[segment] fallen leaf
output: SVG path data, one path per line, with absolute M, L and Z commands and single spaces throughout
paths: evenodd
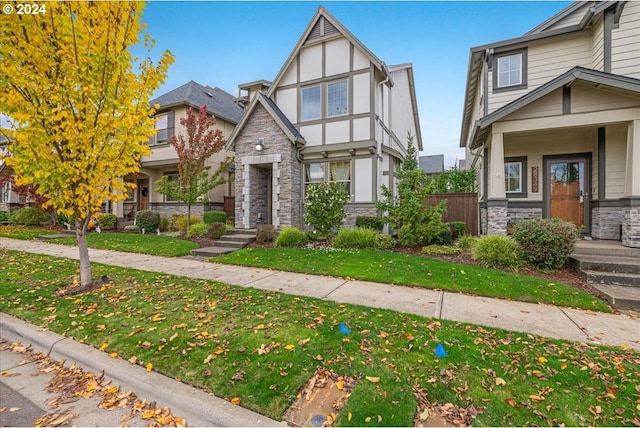
M 335 385 L 338 390 L 343 390 L 344 386 L 344 382 L 340 380 L 339 380 L 335 382 Z
M 146 371 L 149 372 L 152 370 L 153 366 L 153 364 L 149 362 L 150 363 L 147 363 L 145 367 L 146 367 Z
M 236 405 L 240 405 L 241 401 L 242 400 L 238 397 L 234 397 L 229 401 L 233 404 Z
M 545 400 L 544 396 L 539 395 L 535 394 L 531 395 L 530 394 L 529 398 L 535 401 L 541 401 Z
M 496 385 L 506 385 L 506 381 L 503 379 L 499 377 L 498 376 L 495 380 Z
M 109 344 L 109 343 L 104 342 L 100 347 L 99 350 L 102 351 L 103 351 L 108 348 Z
M 348 412 L 348 421 L 350 422 L 352 418 L 352 413 L 350 412 Z
M 285 349 L 292 351 L 295 350 L 295 345 L 291 344 L 289 344 L 285 346 Z
M 516 405 L 516 401 L 512 398 L 508 398 L 504 401 L 512 407 L 515 407 Z
M 538 362 L 542 363 L 540 364 L 545 364 L 548 360 L 544 357 L 542 357 L 542 356 L 538 358 Z
M 371 382 L 373 383 L 377 383 L 380 382 L 380 377 L 378 377 L 366 376 L 366 379 Z
M 420 420 L 424 420 L 428 419 L 429 415 L 429 413 L 428 409 L 425 408 L 423 412 L 419 415 Z

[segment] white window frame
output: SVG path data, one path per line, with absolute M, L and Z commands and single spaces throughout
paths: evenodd
M 492 67 L 493 75 L 493 87 L 495 91 L 504 91 L 527 88 L 527 48 L 513 51 L 495 54 Z M 520 63 L 517 68 L 514 61 L 516 57 Z M 517 78 L 512 79 L 512 74 L 517 74 Z
M 349 159 L 345 161 L 339 161 L 317 162 L 306 164 L 304 166 L 304 179 L 305 195 L 307 186 L 314 183 L 325 182 L 331 182 L 344 183 L 346 189 L 349 195 L 351 195 L 352 171 L 352 163 Z M 341 163 L 348 164 L 349 175 L 347 179 L 339 179 L 332 177 L 332 165 L 343 164 Z M 318 165 L 322 173 L 322 178 L 319 176 L 308 178 L 311 174 L 308 172 L 312 165 Z
M 170 111 L 165 113 L 157 114 L 155 117 L 155 125 L 156 133 L 152 140 L 152 145 L 157 145 L 168 144 L 170 136 L 169 131 L 172 127 L 169 121 Z M 165 138 L 160 138 L 163 131 L 166 136 Z
M 510 162 L 504 162 L 505 184 L 505 193 L 522 193 L 523 179 L 522 180 L 523 170 L 523 161 L 512 161 Z M 512 165 L 518 165 L 518 177 L 517 175 L 518 183 L 518 188 L 509 190 L 508 187 L 508 183 L 510 179 L 515 179 L 516 177 L 510 174 L 508 167 Z
M 11 188 L 11 184 L 8 180 L 0 189 L 0 202 L 5 203 L 6 203 L 10 202 Z

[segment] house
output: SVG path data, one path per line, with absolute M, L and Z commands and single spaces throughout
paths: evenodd
M 412 135 L 415 146 L 420 150 L 422 146 L 412 67 L 409 63 L 388 67 L 323 7 L 319 7 L 277 75 L 272 82 L 258 81 L 239 86 L 247 93 L 245 113 L 227 142 L 227 149 L 235 152 L 236 172 L 235 225 L 239 228 L 253 228 L 261 224 L 272 224 L 277 227 L 288 225 L 299 227 L 303 226 L 303 205 L 306 186 L 316 182 L 341 182 L 350 194 L 345 224 L 354 225 L 357 215 L 377 215 L 376 206 L 382 184 L 394 189 L 394 175 L 407 151 L 407 134 Z
M 16 209 L 20 208 L 20 200 L 19 195 L 12 191 L 11 180 L 13 173 L 13 169 L 6 165 L 4 160 L 0 158 L 0 211 L 6 212 L 10 213 Z M 6 136 L 0 134 L 0 155 L 8 156 L 8 143 L 9 141 Z
M 151 105 L 159 105 L 155 115 L 157 134 L 150 139 L 149 144 L 152 149 L 152 154 L 142 158 L 140 172 L 134 176 L 124 178 L 136 184 L 137 188 L 130 191 L 127 201 L 116 203 L 112 211 L 124 222 L 133 221 L 138 210 L 154 210 L 167 217 L 179 212 L 186 213 L 186 205 L 156 192 L 154 183 L 161 179 L 163 175 L 167 175 L 172 179 L 178 180 L 178 155 L 169 142 L 171 136 L 181 134 L 186 136 L 186 131 L 180 123 L 180 118 L 185 118 L 189 107 L 196 113 L 205 104 L 209 113 L 213 114 L 216 119 L 215 127 L 221 130 L 225 139 L 231 134 L 243 114 L 243 110 L 232 95 L 218 88 L 214 88 L 191 81 L 150 101 Z M 200 204 L 192 207 L 192 214 L 201 214 L 205 210 L 215 209 L 224 210 L 224 198 L 234 195 L 234 186 L 233 171 L 228 171 L 227 186 L 221 186 L 209 192 Z M 223 149 L 209 159 L 208 165 L 215 171 L 228 154 Z
M 461 130 L 460 146 L 466 149 L 466 165 L 479 170 L 481 224 L 482 234 L 506 234 L 507 222 L 536 217 L 558 217 L 582 227 L 582 232 L 598 239 L 621 240 L 625 246 L 640 247 L 640 2 L 578 1 L 522 36 L 471 48 Z
M 440 154 L 441 155 L 431 155 L 419 156 L 418 163 L 419 161 L 419 168 L 426 174 L 431 176 L 439 174 L 444 171 L 444 155 Z

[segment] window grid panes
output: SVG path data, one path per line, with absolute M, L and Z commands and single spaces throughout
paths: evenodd
M 348 111 L 348 85 L 347 81 L 340 81 L 342 82 L 331 83 L 327 85 L 327 116 L 346 115 Z
M 522 192 L 522 162 L 505 162 L 504 166 L 505 172 L 505 191 L 508 193 L 518 192 Z
M 305 189 L 310 184 L 321 182 L 335 182 L 344 183 L 346 190 L 350 195 L 351 173 L 351 161 L 341 161 L 339 162 L 315 163 L 305 165 Z
M 168 143 L 169 136 L 168 121 L 168 114 L 162 114 L 155 117 L 155 128 L 157 131 L 155 138 L 153 141 L 154 144 L 161 144 Z
M 10 186 L 11 186 L 9 182 L 6 182 L 0 189 L 0 202 L 7 203 L 9 202 L 10 190 Z
M 498 76 L 497 85 L 499 88 L 523 84 L 522 83 L 522 54 L 515 54 L 498 58 L 497 62 L 498 70 Z
M 313 86 L 315 87 L 304 88 L 302 91 L 302 120 L 318 119 L 321 117 L 320 112 L 321 112 L 320 91 L 320 86 Z
M 165 176 L 167 176 L 168 181 L 171 182 L 178 182 L 179 180 L 179 174 L 176 172 L 172 173 L 166 173 Z M 165 198 L 165 202 L 176 202 L 179 200 L 178 199 L 170 197 L 169 195 L 165 195 L 164 198 Z

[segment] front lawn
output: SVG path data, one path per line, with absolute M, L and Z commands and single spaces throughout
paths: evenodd
M 92 269 L 96 278 L 106 274 L 114 283 L 91 294 L 65 298 L 55 297 L 55 290 L 77 280 L 77 262 L 66 259 L 0 249 L 0 310 L 91 345 L 117 358 L 122 358 L 203 389 L 278 420 L 319 366 L 357 381 L 351 395 L 337 419 L 338 426 L 413 426 L 418 404 L 414 391 L 432 404 L 472 414 L 479 411 L 473 425 L 502 426 L 565 425 L 569 426 L 638 424 L 640 354 L 628 350 L 547 339 L 524 333 L 517 333 L 389 311 L 239 287 L 208 281 L 95 264 Z M 440 358 L 433 354 L 438 343 L 443 345 L 449 356 Z M 350 334 L 340 334 L 340 322 L 350 328 Z M 426 415 L 421 407 L 417 414 Z M 464 275 L 477 275 L 471 270 Z
M 187 240 L 151 234 L 105 232 L 101 233 L 87 232 L 87 245 L 91 248 L 146 254 L 169 257 L 187 256 L 192 249 L 198 248 L 198 244 Z M 17 239 L 33 239 L 42 235 L 60 232 L 42 228 L 29 228 L 18 226 L 0 226 L 0 236 Z M 77 245 L 75 234 L 67 237 L 50 240 L 47 242 L 68 245 Z
M 562 283 L 555 283 L 544 279 L 470 265 L 458 264 L 420 256 L 384 251 L 368 250 L 305 249 L 287 248 L 248 248 L 211 259 L 216 262 L 312 274 L 318 274 L 377 282 L 412 286 L 529 302 L 551 304 L 561 306 L 609 312 L 610 308 L 606 303 L 583 291 Z

